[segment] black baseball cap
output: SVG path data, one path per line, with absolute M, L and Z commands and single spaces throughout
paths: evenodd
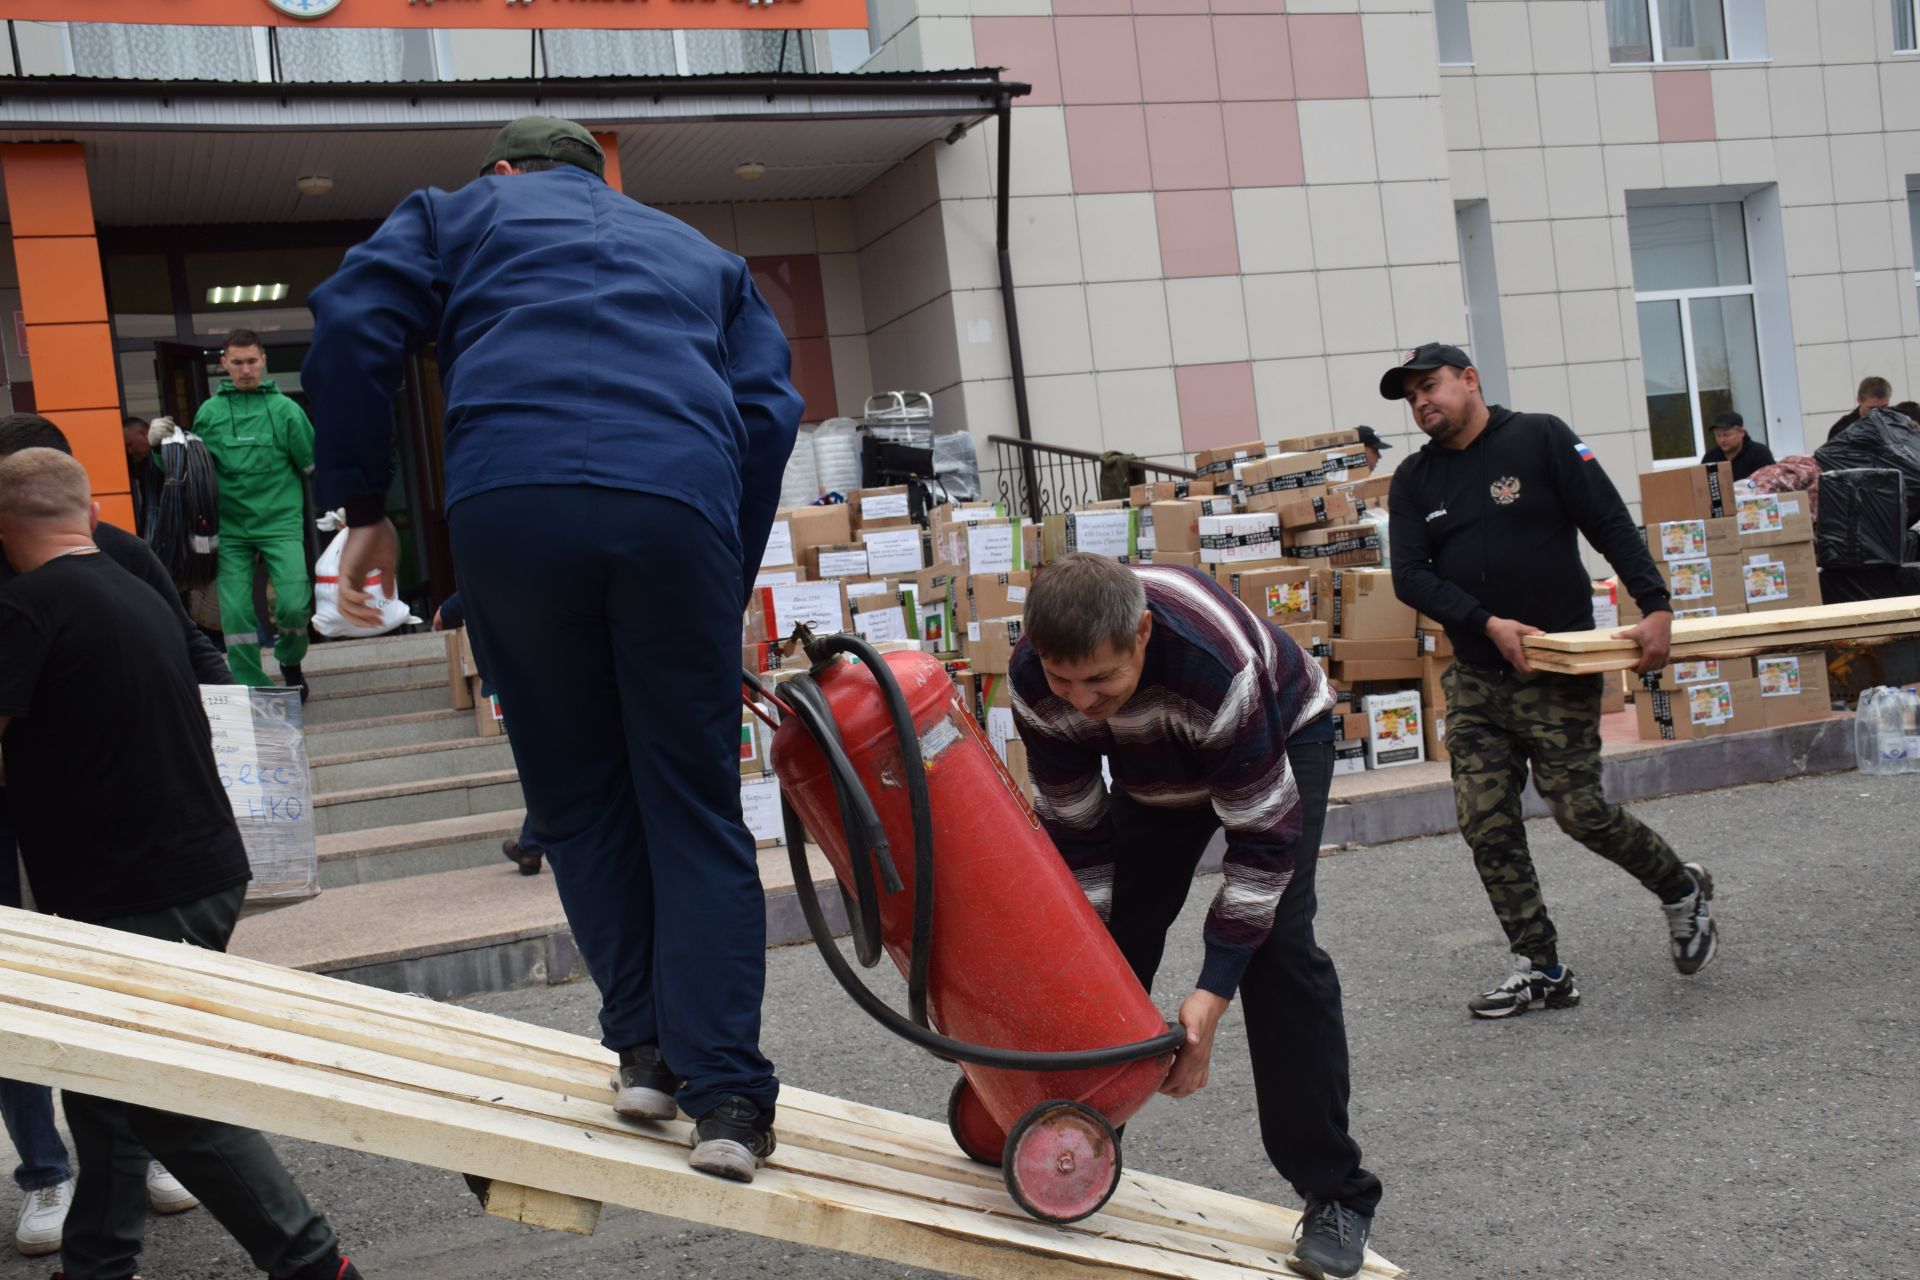
M 1380 394 L 1387 401 L 1405 400 L 1404 375 L 1410 372 L 1432 370 L 1440 367 L 1473 368 L 1471 358 L 1458 347 L 1441 343 L 1430 343 L 1422 345 L 1407 353 L 1403 363 L 1383 373 L 1380 383 Z
M 1390 450 L 1393 446 L 1380 438 L 1375 429 L 1367 425 L 1361 425 L 1355 429 L 1363 445 L 1379 451 Z
M 1744 418 L 1736 411 L 1725 411 L 1718 415 L 1713 424 L 1713 429 L 1732 428 L 1738 428 L 1744 430 Z
M 479 171 L 484 177 L 498 161 L 515 162 L 532 159 L 546 159 L 568 163 L 604 179 L 605 157 L 602 148 L 589 131 L 577 123 L 556 117 L 535 115 L 518 118 L 500 130 Z

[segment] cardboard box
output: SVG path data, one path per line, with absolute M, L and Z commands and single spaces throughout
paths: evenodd
M 1364 508 L 1386 510 L 1393 477 L 1389 474 L 1369 477 L 1361 480 L 1329 485 L 1330 492 L 1350 494 L 1358 500 Z
M 740 774 L 744 777 L 759 777 L 767 772 L 767 748 L 770 741 L 770 731 L 753 711 L 743 706 L 742 711 L 739 750 Z
M 850 615 L 843 586 L 839 581 L 823 581 L 761 588 L 756 594 L 754 607 L 758 617 L 756 632 L 750 638 L 756 641 L 783 641 L 789 638 L 797 625 L 805 625 L 816 633 L 844 632 L 850 629 Z
M 859 544 L 823 544 L 809 547 L 806 552 L 806 568 L 811 579 L 818 581 L 866 577 L 869 573 L 867 554 Z
M 1730 555 L 1713 557 L 1655 562 L 1656 566 L 1669 590 L 1673 607 L 1676 611 L 1737 606 L 1744 608 L 1739 561 Z
M 1752 659 L 1718 659 L 1670 664 L 1658 671 L 1632 676 L 1638 687 L 1653 691 L 1672 690 L 1688 685 L 1721 681 L 1748 680 L 1755 678 L 1755 668 Z
M 1134 507 L 1140 508 L 1159 501 L 1186 499 L 1190 497 L 1211 496 L 1217 491 L 1213 481 L 1196 479 L 1131 485 L 1128 498 Z
M 974 710 L 976 718 L 995 753 L 1005 762 L 1008 744 L 1018 739 L 1011 703 L 1011 681 L 1005 673 L 976 672 Z
M 1023 620 L 1018 616 L 982 620 L 969 626 L 967 653 L 971 669 L 977 673 L 1003 674 L 1009 671 L 1011 658 L 1020 638 Z
M 1364 740 L 1341 740 L 1336 742 L 1333 769 L 1333 776 L 1362 773 L 1366 771 L 1366 744 Z
M 1333 719 L 1336 736 L 1336 741 L 1364 741 L 1368 733 L 1368 722 L 1364 711 L 1333 715 Z
M 1354 445 L 1360 442 L 1359 432 L 1351 429 L 1338 429 L 1296 437 L 1284 438 L 1277 442 L 1276 449 L 1280 451 L 1301 451 L 1333 449 L 1346 445 Z
M 1045 518 L 1042 536 L 1043 562 L 1055 560 L 1067 554 L 1082 552 L 1129 563 L 1138 557 L 1136 514 L 1131 508 L 1093 509 L 1069 512 Z
M 483 674 L 471 643 L 469 630 L 463 626 L 458 632 L 460 648 L 460 657 L 462 668 L 468 677 L 478 677 Z
M 760 570 L 792 566 L 796 564 L 791 520 L 783 514 L 776 517 L 770 529 L 769 536 L 759 566 Z
M 1422 656 L 1449 660 L 1455 655 L 1455 649 L 1449 636 L 1441 624 L 1425 615 L 1416 614 L 1414 634 L 1418 648 Z
M 1446 745 L 1446 714 L 1443 708 L 1438 711 L 1428 708 L 1423 741 L 1429 761 L 1445 763 L 1450 761 L 1451 757 Z
M 789 585 L 808 580 L 809 576 L 805 568 L 796 566 L 763 568 L 756 573 L 754 584 L 755 589 L 765 586 L 776 585 Z
M 1267 451 L 1263 443 L 1256 440 L 1198 452 L 1194 458 L 1194 468 L 1198 478 L 1212 481 L 1217 485 L 1223 480 L 1231 477 L 1233 464 L 1237 460 L 1262 457 Z
M 784 842 L 784 819 L 781 808 L 778 778 L 769 775 L 755 778 L 743 778 L 741 789 L 743 819 L 758 849 L 781 847 Z
M 444 633 L 450 691 L 451 709 L 461 710 L 473 708 L 473 698 L 470 680 L 471 672 L 467 669 L 463 651 L 465 629 L 463 627 Z
M 1735 565 L 1747 613 L 1821 604 L 1814 547 L 1810 542 L 1769 547 L 1730 558 Z
M 1365 522 L 1342 525 L 1320 525 L 1288 532 L 1286 554 L 1291 558 L 1308 560 L 1334 567 L 1359 567 L 1379 565 L 1381 561 L 1381 539 L 1379 527 Z
M 1333 678 L 1344 683 L 1355 685 L 1373 683 L 1397 683 L 1418 680 L 1421 674 L 1421 660 L 1415 656 L 1405 658 L 1336 660 L 1331 663 L 1329 671 Z
M 863 596 L 849 601 L 851 629 L 872 644 L 893 641 L 917 641 L 921 639 L 913 592 L 909 590 Z
M 1142 562 L 1160 565 L 1174 565 L 1202 570 L 1211 567 L 1202 562 L 1199 551 L 1171 551 L 1155 549 L 1150 556 L 1143 555 Z
M 1628 598 L 1622 601 L 1622 593 L 1616 581 L 1597 581 L 1592 583 L 1592 608 L 1595 629 L 1615 630 L 1637 623 L 1640 619 L 1637 606 Z
M 878 575 L 899 575 L 916 573 L 927 566 L 924 534 L 916 527 L 910 525 L 903 528 L 869 528 L 862 531 L 860 546 L 865 551 L 870 573 Z
M 1825 655 L 1823 651 L 1805 654 L 1765 656 L 1756 660 L 1757 678 L 1760 685 L 1765 723 L 1770 726 L 1824 719 L 1832 714 L 1829 675 Z
M 1605 715 L 1624 711 L 1626 702 L 1623 682 L 1615 677 L 1616 673 L 1603 673 L 1602 681 L 1603 685 L 1601 709 L 1601 715 Z
M 1154 548 L 1155 553 L 1174 552 L 1199 552 L 1201 548 L 1198 521 L 1203 512 L 1200 502 L 1194 498 L 1175 501 L 1159 501 L 1150 505 Z
M 850 509 L 844 504 L 789 509 L 776 513 L 776 521 L 783 521 L 788 525 L 791 547 L 790 564 L 806 564 L 806 549 L 821 545 L 850 545 L 853 541 Z
M 1650 523 L 1642 530 L 1650 552 L 1656 561 L 1666 562 L 1699 559 L 1732 554 L 1737 548 L 1734 518 L 1730 516 L 1717 519 L 1695 519 Z
M 1444 675 L 1452 664 L 1451 658 L 1441 659 L 1423 655 L 1421 662 L 1420 688 L 1422 703 L 1430 712 L 1443 711 L 1449 703 L 1445 688 Z
M 1419 659 L 1415 640 L 1410 636 L 1400 639 L 1353 639 L 1335 638 L 1332 642 L 1332 656 L 1335 663 L 1372 662 L 1413 662 Z
M 1734 514 L 1734 497 L 1731 464 L 1723 462 L 1712 464 L 1694 464 L 1672 469 L 1643 473 L 1639 478 L 1643 521 L 1650 527 L 1670 521 L 1723 518 Z
M 1241 495 L 1248 511 L 1274 510 L 1287 498 L 1325 496 L 1326 455 L 1316 451 L 1277 454 L 1249 462 L 1240 469 Z
M 1766 718 L 1758 679 L 1695 683 L 1668 691 L 1644 691 L 1636 695 L 1635 705 L 1639 736 L 1644 739 L 1689 740 L 1763 727 Z
M 900 485 L 856 490 L 848 495 L 853 530 L 903 528 L 912 526 L 909 486 Z
M 1328 617 L 1334 637 L 1345 639 L 1411 639 L 1416 631 L 1417 615 L 1411 607 L 1401 602 L 1394 593 L 1390 570 L 1382 569 L 1316 570 L 1316 591 L 1326 597 Z
M 1313 619 L 1312 570 L 1301 566 L 1243 567 L 1222 565 L 1215 575 L 1218 582 L 1257 615 L 1282 626 Z
M 1394 693 L 1368 695 L 1363 703 L 1368 723 L 1367 767 L 1375 769 L 1415 764 L 1425 761 L 1424 719 L 1418 691 L 1408 690 Z
M 1347 525 L 1359 522 L 1366 509 L 1358 497 L 1350 493 L 1329 492 L 1316 496 L 1297 495 L 1285 496 L 1272 507 L 1283 529 L 1290 530 L 1323 525 Z
M 1737 553 L 1763 547 L 1808 542 L 1814 539 L 1814 527 L 1809 500 L 1802 493 L 1781 494 L 1736 494 L 1733 521 Z
M 483 692 L 483 678 L 476 674 L 470 678 L 473 708 L 475 715 L 476 731 L 480 737 L 494 737 L 504 734 L 504 714 L 497 694 L 487 694 Z
M 964 629 L 984 619 L 1022 616 L 1033 573 L 1025 570 L 1011 573 L 969 575 L 965 577 L 956 617 Z
M 1328 624 L 1318 621 L 1303 621 L 1298 623 L 1281 625 L 1280 629 L 1304 652 L 1318 661 L 1323 671 L 1327 669 L 1332 653 L 1332 639 Z
M 1005 766 L 1016 787 L 1030 810 L 1034 800 L 1034 789 L 1024 741 L 1016 735 L 1005 741 Z
M 1249 513 L 1241 515 L 1215 516 L 1199 515 L 1197 522 L 1201 562 L 1211 564 L 1256 562 L 1277 559 L 1280 553 L 1280 532 L 1277 519 L 1272 513 Z

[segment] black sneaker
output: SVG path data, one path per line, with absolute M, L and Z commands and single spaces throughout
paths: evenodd
M 282 684 L 290 688 L 298 688 L 302 703 L 306 702 L 310 696 L 310 687 L 299 664 L 282 664 L 280 671 Z
M 327 1256 L 310 1263 L 287 1276 L 283 1280 L 365 1280 L 349 1259 L 332 1250 Z
M 1550 1009 L 1567 1008 L 1577 1005 L 1580 997 L 1571 968 L 1561 966 L 1561 976 L 1556 979 L 1537 967 L 1527 957 L 1515 956 L 1513 973 L 1497 987 L 1469 1000 L 1470 1013 L 1480 1018 L 1500 1018 L 1524 1013 L 1530 1009 L 1543 1006 Z
M 528 849 L 512 839 L 503 841 L 502 848 L 503 856 L 514 863 L 524 877 L 541 874 L 544 855 L 537 849 Z
M 1709 911 L 1709 903 L 1713 896 L 1713 878 L 1699 863 L 1685 863 L 1684 867 L 1695 889 L 1678 902 L 1662 904 L 1670 934 L 1670 951 L 1676 969 L 1684 976 L 1696 973 L 1711 961 L 1717 950 L 1717 930 Z
M 642 1045 L 620 1051 L 618 1069 L 610 1084 L 616 1094 L 613 1104 L 616 1113 L 627 1118 L 649 1120 L 673 1120 L 679 1113 L 673 1096 L 686 1083 L 668 1067 L 656 1045 Z
M 765 1164 L 776 1145 L 773 1129 L 774 1109 L 763 1110 L 746 1098 L 734 1095 L 696 1122 L 691 1139 L 693 1147 L 688 1163 L 698 1171 L 742 1182 L 752 1182 L 756 1168 Z
M 1296 1229 L 1298 1242 L 1288 1264 L 1294 1271 L 1317 1280 L 1346 1280 L 1359 1274 L 1363 1264 L 1371 1227 L 1371 1217 L 1337 1202 L 1309 1200 Z

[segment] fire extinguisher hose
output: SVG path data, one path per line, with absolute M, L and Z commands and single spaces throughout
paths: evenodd
M 933 825 L 925 770 L 909 704 L 881 655 L 857 635 L 832 635 L 803 641 L 816 671 L 840 654 L 855 658 L 871 671 L 887 705 L 899 742 L 914 831 L 914 919 L 907 977 L 910 1018 L 899 1013 L 865 985 L 843 956 L 820 904 L 805 853 L 807 835 L 798 815 L 782 794 L 785 834 L 796 893 L 811 934 L 828 968 L 856 1005 L 894 1034 L 942 1059 L 982 1067 L 1031 1072 L 1062 1072 L 1118 1066 L 1178 1051 L 1185 1038 L 1178 1026 L 1148 1040 L 1093 1050 L 1055 1051 L 1016 1050 L 961 1042 L 932 1029 L 926 1005 L 935 883 Z M 904 891 L 883 826 L 842 744 L 827 701 L 810 674 L 783 683 L 776 701 L 795 717 L 819 747 L 832 775 L 856 885 L 847 905 L 858 960 L 871 968 L 880 956 L 879 898 L 873 870 L 876 865 L 886 893 Z M 772 697 L 751 672 L 742 672 L 746 685 L 763 697 Z

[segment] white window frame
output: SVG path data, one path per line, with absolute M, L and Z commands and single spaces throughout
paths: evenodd
M 1621 68 L 1655 66 L 1722 66 L 1737 63 L 1770 61 L 1770 54 L 1766 39 L 1765 0 L 1719 0 L 1728 54 L 1724 59 L 1669 61 L 1665 56 L 1660 7 L 1669 0 L 1634 0 L 1647 6 L 1651 55 L 1650 62 L 1614 62 L 1609 48 L 1609 65 Z M 1905 0 L 1910 3 L 1920 3 L 1920 0 Z
M 1892 0 L 1895 10 L 1903 8 L 1907 11 L 1909 30 L 1915 33 L 1916 44 L 1904 46 L 1896 44 L 1892 52 L 1897 55 L 1905 54 L 1909 55 L 1920 53 L 1920 0 Z

